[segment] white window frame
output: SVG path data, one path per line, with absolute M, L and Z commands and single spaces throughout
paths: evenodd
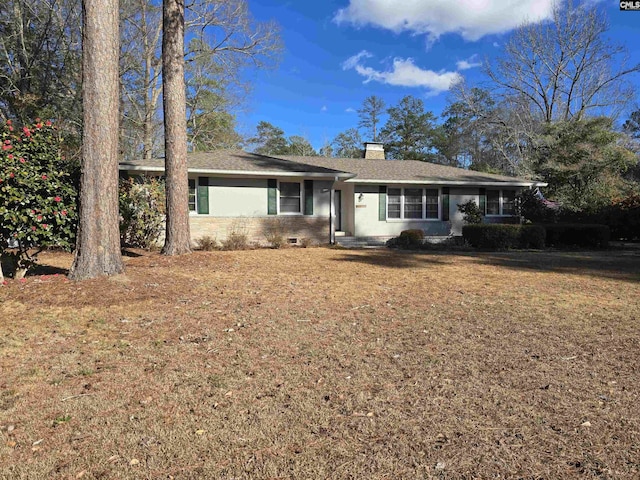
M 304 215 L 304 208 L 305 202 L 304 193 L 304 182 L 302 181 L 278 180 L 277 193 L 277 211 L 278 215 L 293 216 L 297 216 Z M 281 212 L 281 183 L 287 183 L 298 184 L 300 189 L 300 210 L 297 212 Z
M 514 191 L 514 203 L 517 196 L 518 192 L 516 188 L 507 188 L 503 189 L 487 189 L 485 193 L 485 205 L 489 206 L 488 205 L 488 198 L 487 191 L 499 191 L 499 214 L 490 214 L 488 213 L 484 216 L 491 217 L 512 217 L 517 216 L 517 210 L 513 213 L 504 213 L 504 191 Z
M 442 207 L 441 202 L 442 188 L 426 186 L 393 186 L 387 186 L 386 205 L 386 220 L 389 222 L 428 222 L 441 221 L 442 215 Z M 405 189 L 421 189 L 422 193 L 422 214 L 421 218 L 405 218 Z M 400 189 L 400 218 L 393 218 L 389 217 L 389 189 Z M 427 212 L 427 190 L 433 190 L 437 191 L 437 195 L 438 213 L 437 218 L 426 218 Z

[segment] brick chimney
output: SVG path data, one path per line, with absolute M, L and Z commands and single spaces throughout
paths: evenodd
M 380 159 L 385 160 L 385 154 L 384 147 L 383 143 L 379 142 L 365 142 L 364 144 L 365 148 L 364 153 L 364 159 Z

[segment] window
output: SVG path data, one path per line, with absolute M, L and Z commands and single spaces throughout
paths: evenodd
M 437 189 L 426 189 L 426 219 L 439 219 L 439 193 Z
M 486 215 L 492 215 L 505 216 L 516 215 L 516 201 L 515 203 L 516 194 L 516 190 L 486 190 Z
M 425 189 L 412 187 L 410 188 L 388 188 L 387 193 L 387 219 L 396 219 L 419 220 L 425 219 L 434 220 L 439 219 L 439 189 Z
M 486 215 L 500 215 L 500 190 L 487 190 L 486 193 L 487 200 L 486 203 Z
M 401 219 L 401 203 L 402 193 L 401 189 L 397 188 L 389 188 L 387 193 L 388 195 L 388 203 L 387 218 Z
M 422 189 L 410 188 L 404 189 L 404 218 L 409 219 L 419 219 L 423 218 L 422 203 L 423 203 L 422 194 Z
M 190 212 L 196 212 L 196 183 L 195 179 L 189 179 L 188 182 L 188 191 L 189 189 L 188 198 L 188 208 Z
M 280 189 L 279 194 L 280 204 L 280 213 L 301 213 L 301 185 L 297 182 L 280 182 Z
M 502 190 L 502 215 L 516 215 L 515 198 L 516 194 L 514 190 Z

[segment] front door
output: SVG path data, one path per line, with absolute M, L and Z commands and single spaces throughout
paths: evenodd
M 342 231 L 342 199 L 341 190 L 335 190 L 334 193 L 334 210 L 335 208 L 334 225 L 335 231 Z
M 478 205 L 478 195 L 477 190 L 463 189 L 451 189 L 450 200 L 450 210 L 451 234 L 455 236 L 462 236 L 462 228 L 465 223 L 463 219 L 464 215 L 458 210 L 458 206 L 472 200 Z

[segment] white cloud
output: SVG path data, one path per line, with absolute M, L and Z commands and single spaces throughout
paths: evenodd
M 323 105 L 320 110 L 323 112 L 326 112 L 328 109 L 329 108 L 325 105 Z
M 349 23 L 355 26 L 375 26 L 398 33 L 405 32 L 416 34 L 427 34 L 431 42 L 446 33 L 457 33 L 467 40 L 475 41 L 486 35 L 507 32 L 526 22 L 537 22 L 551 18 L 554 0 L 462 0 L 456 1 L 428 0 L 360 0 L 349 0 L 349 5 L 337 11 L 334 20 L 338 23 Z
M 428 94 L 433 95 L 449 90 L 452 86 L 462 80 L 461 76 L 458 72 L 446 71 L 437 72 L 430 70 L 426 70 L 416 66 L 412 58 L 394 58 L 391 70 L 382 71 L 363 65 L 362 59 L 373 57 L 368 51 L 363 51 L 346 60 L 342 65 L 344 70 L 354 69 L 359 74 L 365 78 L 364 83 L 375 81 L 393 86 L 416 87 L 427 88 Z
M 347 70 L 353 68 L 360 63 L 362 59 L 367 58 L 371 58 L 373 55 L 369 52 L 363 49 L 362 51 L 343 62 L 342 65 L 343 70 Z
M 470 69 L 481 66 L 482 64 L 481 62 L 475 61 L 477 57 L 475 54 L 465 60 L 461 60 L 457 62 L 456 63 L 457 70 L 461 71 Z
M 498 48 L 500 47 L 500 44 L 497 42 L 493 42 L 493 47 Z
M 349 107 L 344 111 L 347 113 L 354 113 L 357 111 L 354 108 L 350 107 Z

